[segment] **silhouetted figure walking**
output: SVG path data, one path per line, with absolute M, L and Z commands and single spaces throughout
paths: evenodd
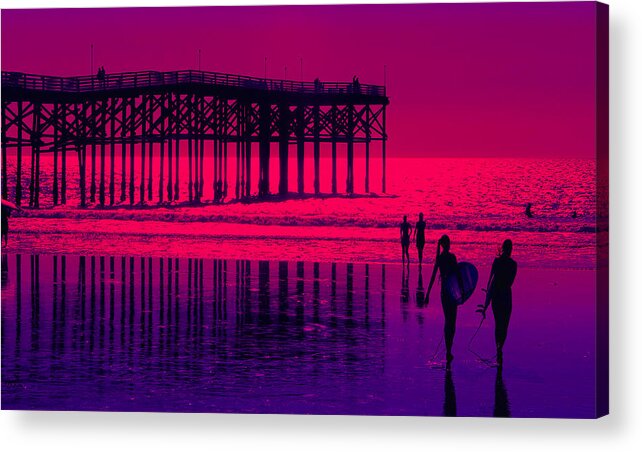
M 511 257 L 513 244 L 511 240 L 507 239 L 503 243 L 498 257 L 494 260 L 488 282 L 487 287 L 487 294 L 485 304 L 480 306 L 479 312 L 485 317 L 486 310 L 491 302 L 495 321 L 495 337 L 497 353 L 497 361 L 500 366 L 503 365 L 503 347 L 506 339 L 512 308 L 512 285 L 515 279 L 517 271 L 517 264 Z
M 405 259 L 407 259 L 407 265 L 409 265 L 409 254 L 408 250 L 409 250 L 410 239 L 412 228 L 412 226 L 408 223 L 406 214 L 405 216 L 404 214 L 403 221 L 400 226 L 400 235 L 402 251 L 402 266 L 406 262 Z
M 416 224 L 413 234 L 413 237 L 416 238 L 416 245 L 418 253 L 419 265 L 420 266 L 422 265 L 423 255 L 423 251 L 425 244 L 425 234 L 426 224 L 423 218 L 423 213 L 419 213 L 419 220 Z
M 448 235 L 444 235 L 437 241 L 437 253 L 434 267 L 428 289 L 428 293 L 426 297 L 426 304 L 428 304 L 431 290 L 434 284 L 438 269 L 440 274 L 441 294 L 441 302 L 445 318 L 444 329 L 444 335 L 447 352 L 447 368 L 449 368 L 453 359 L 452 350 L 456 326 L 457 304 L 451 298 L 446 290 L 448 277 L 453 273 L 457 271 L 457 260 L 455 255 L 449 251 L 451 243 Z
M 525 210 L 525 215 L 529 218 L 533 218 L 534 215 L 533 214 L 531 208 L 532 208 L 532 204 L 530 203 L 528 203 Z
M 11 214 L 11 208 L 3 204 L 1 207 L 1 237 L 2 241 L 5 246 L 8 244 L 9 224 L 9 218 Z

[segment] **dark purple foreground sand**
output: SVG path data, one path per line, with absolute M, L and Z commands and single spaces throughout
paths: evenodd
M 423 300 L 432 267 L 425 266 L 421 284 L 417 265 L 412 265 L 407 281 L 398 264 L 228 260 L 96 255 L 87 254 L 82 264 L 79 255 L 14 253 L 3 254 L 2 311 L 2 407 L 10 409 L 161 411 L 414 415 L 456 414 L 461 416 L 592 417 L 594 413 L 595 356 L 594 271 L 573 269 L 546 269 L 521 266 L 514 288 L 514 307 L 502 374 L 485 359 L 494 356 L 492 315 L 467 347 L 481 319 L 473 308 L 484 299 L 480 291 L 460 309 L 452 374 L 443 369 L 442 314 L 436 286 L 427 306 Z M 488 267 L 479 267 L 482 280 L 487 279 Z M 9 246 L 20 252 L 19 240 Z

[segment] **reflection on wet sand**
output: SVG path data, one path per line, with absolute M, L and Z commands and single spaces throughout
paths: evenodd
M 495 417 L 511 417 L 510 404 L 506 387 L 504 383 L 503 376 L 503 371 L 502 367 L 498 367 L 497 370 L 495 384 L 495 399 L 493 415 Z
M 199 400 L 208 407 L 188 408 L 181 403 L 193 403 L 194 395 L 186 391 L 170 401 L 153 397 L 133 403 L 122 397 L 139 384 L 127 380 L 140 378 L 149 387 L 163 393 L 171 387 L 179 394 L 183 379 L 210 384 L 214 375 L 228 386 L 239 386 L 254 391 L 269 378 L 270 390 L 285 393 L 313 387 L 321 379 L 330 379 L 322 384 L 380 375 L 384 368 L 384 293 L 380 299 L 381 309 L 371 310 L 370 265 L 361 267 L 354 264 L 217 260 L 108 256 L 29 256 L 29 268 L 25 268 L 21 255 L 3 256 L 3 290 L 9 283 L 9 274 L 15 275 L 15 302 L 3 307 L 3 403 L 7 408 L 122 409 L 170 409 L 235 411 L 218 390 L 212 400 Z M 102 392 L 83 394 L 81 387 L 71 388 L 84 379 L 103 381 Z M 30 307 L 22 306 L 24 278 L 29 281 Z M 277 404 L 265 411 L 297 412 Z

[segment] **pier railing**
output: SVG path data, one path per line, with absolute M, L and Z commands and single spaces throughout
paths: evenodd
M 309 82 L 260 78 L 240 75 L 204 71 L 182 70 L 183 71 L 160 72 L 155 71 L 127 72 L 107 74 L 101 77 L 97 75 L 62 77 L 2 71 L 2 86 L 32 90 L 77 93 L 169 86 L 195 84 L 283 92 L 310 94 L 359 94 L 373 96 L 385 96 L 386 92 L 385 87 L 379 85 L 361 84 L 357 82 L 323 82 L 319 81 Z

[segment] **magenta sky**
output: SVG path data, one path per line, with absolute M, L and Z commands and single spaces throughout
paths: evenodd
M 300 57 L 304 60 L 304 79 L 349 80 L 357 73 L 363 83 L 383 83 L 383 64 L 388 66 L 390 154 L 394 155 L 483 156 L 570 156 L 593 157 L 595 109 L 595 3 L 559 3 L 458 4 L 276 7 L 225 7 L 153 9 L 2 10 L 2 69 L 48 74 L 73 75 L 90 73 L 90 43 L 94 43 L 94 65 L 104 65 L 108 72 L 150 69 L 165 70 L 196 68 L 198 48 L 202 49 L 201 66 L 205 70 L 264 76 L 264 57 L 268 56 L 268 77 L 283 78 L 285 65 L 289 78 L 300 79 Z

